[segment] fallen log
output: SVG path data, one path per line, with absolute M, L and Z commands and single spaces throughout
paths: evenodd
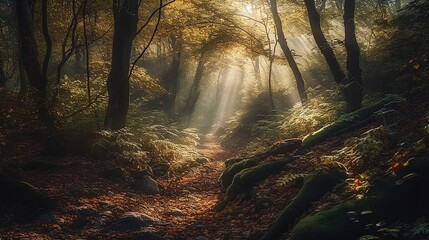
M 369 119 L 370 120 L 374 113 L 385 107 L 394 103 L 403 102 L 404 98 L 398 95 L 387 95 L 387 96 L 371 105 L 360 109 L 354 112 L 346 114 L 342 116 L 336 121 L 305 137 L 302 142 L 302 147 L 307 148 L 316 145 L 320 143 L 328 138 L 337 136 L 339 134 L 346 133 L 352 131 L 369 123 Z
M 295 160 L 297 158 L 286 158 L 288 159 L 268 161 L 258 165 L 242 170 L 234 176 L 232 182 L 227 189 L 225 198 L 215 208 L 216 211 L 222 211 L 230 201 L 235 199 L 238 195 L 242 194 L 246 194 L 250 193 L 251 189 L 259 182 L 269 177 L 270 176 L 279 172 L 289 163 Z

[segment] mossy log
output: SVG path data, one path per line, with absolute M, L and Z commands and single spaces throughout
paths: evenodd
M 291 233 L 291 240 L 349 240 L 356 239 L 361 236 L 369 233 L 364 230 L 370 225 L 382 221 L 393 221 L 400 219 L 416 218 L 429 208 L 427 204 L 429 200 L 429 190 L 427 186 L 429 183 L 429 158 L 413 160 L 407 167 L 398 172 L 398 177 L 392 178 L 383 182 L 378 183 L 361 199 L 355 199 L 349 200 L 332 208 L 307 217 L 298 222 Z
M 221 183 L 224 188 L 228 188 L 231 184 L 236 174 L 245 169 L 250 168 L 256 166 L 260 162 L 270 156 L 275 155 L 284 154 L 292 152 L 301 147 L 302 141 L 299 139 L 288 139 L 281 142 L 277 143 L 270 148 L 266 151 L 262 153 L 247 159 L 231 159 L 226 162 L 226 168 L 220 177 Z
M 235 175 L 241 171 L 248 168 L 256 166 L 260 160 L 259 158 L 252 158 L 248 159 L 245 159 L 236 163 L 233 164 L 226 168 L 220 177 L 222 187 L 226 188 L 230 186 L 232 182 Z
M 265 179 L 270 176 L 279 172 L 285 167 L 285 165 L 295 160 L 295 158 L 290 158 L 282 160 L 277 160 L 265 162 L 256 166 L 241 170 L 240 172 L 235 175 L 231 183 L 227 189 L 225 199 L 218 204 L 215 208 L 215 210 L 219 211 L 223 210 L 230 201 L 235 199 L 238 195 L 243 193 L 248 194 L 253 186 L 254 186 L 259 182 Z
M 313 174 L 307 177 L 306 178 L 303 185 L 301 189 L 297 195 L 291 202 L 280 214 L 276 221 L 274 223 L 264 235 L 260 240 L 266 240 L 275 239 L 279 238 L 281 234 L 288 231 L 293 225 L 297 219 L 311 204 L 313 202 L 317 200 L 321 197 L 327 192 L 331 190 L 335 185 L 339 183 L 346 178 L 345 172 L 336 169 L 326 173 Z
M 271 155 L 286 154 L 292 152 L 297 149 L 301 147 L 302 143 L 302 140 L 294 138 L 292 139 L 287 139 L 281 142 L 277 143 L 270 148 L 266 153 L 267 155 Z
M 404 98 L 397 95 L 387 95 L 387 96 L 371 105 L 360 109 L 354 112 L 346 114 L 342 116 L 336 121 L 307 136 L 303 139 L 302 143 L 303 147 L 310 147 L 316 145 L 320 143 L 328 138 L 333 137 L 339 134 L 349 132 L 355 130 L 357 126 L 361 127 L 362 123 L 366 123 L 369 118 L 376 112 L 388 105 L 398 102 L 404 101 Z
M 13 179 L 7 178 L 2 178 L 0 181 L 0 204 L 19 204 L 23 206 L 27 211 L 46 210 L 50 210 L 52 207 L 52 203 L 50 199 L 37 188 L 25 182 Z

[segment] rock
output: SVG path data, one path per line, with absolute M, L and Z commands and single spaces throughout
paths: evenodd
M 209 238 L 203 236 L 200 236 L 192 238 L 189 240 L 209 240 Z
M 99 205 L 98 205 L 100 209 L 107 210 L 111 210 L 115 209 L 117 205 L 116 205 L 110 201 L 99 201 Z
M 187 189 L 185 190 L 188 190 L 190 192 L 196 192 L 197 191 L 196 188 L 189 186 L 185 188 Z
M 75 188 L 71 189 L 68 191 L 71 196 L 81 198 L 90 198 L 97 197 L 103 194 L 104 194 L 104 190 L 100 188 L 88 188 L 82 187 L 84 188 Z
M 147 215 L 142 213 L 134 212 L 127 212 L 122 215 L 119 219 L 115 221 L 110 225 L 109 229 L 113 231 L 127 232 L 139 230 L 140 228 L 148 226 L 154 223 L 155 221 L 154 219 Z
M 138 170 L 132 170 L 130 171 L 130 175 L 135 179 L 141 179 L 145 177 L 146 176 L 151 176 L 152 174 L 152 170 L 150 169 L 142 169 Z
M 185 215 L 181 210 L 176 208 L 172 208 L 168 213 L 168 214 L 176 217 L 183 216 Z
M 117 167 L 116 168 L 108 169 L 104 170 L 101 174 L 100 176 L 107 179 L 114 181 L 125 181 L 126 179 L 126 172 L 123 168 Z
M 98 213 L 96 209 L 90 205 L 85 205 L 83 206 L 78 207 L 74 210 L 76 211 L 77 218 L 80 219 L 89 217 L 97 215 Z
M 25 182 L 13 179 L 5 178 L 0 178 L 0 204 L 19 204 L 23 206 L 28 211 L 33 212 L 39 210 L 50 210 L 52 207 L 52 203 L 50 199 L 37 188 Z
M 153 174 L 158 177 L 163 176 L 167 174 L 170 168 L 170 165 L 167 163 L 157 163 L 152 166 Z
M 150 232 L 141 232 L 143 233 L 139 233 L 135 238 L 135 239 L 148 240 L 167 240 L 169 239 L 160 236 L 154 233 Z
M 159 193 L 159 187 L 157 182 L 149 176 L 144 176 L 143 178 L 137 181 L 136 180 L 135 186 L 136 190 L 145 194 L 155 194 Z
M 199 164 L 200 164 L 202 165 L 207 163 L 211 161 L 207 158 L 205 157 L 198 157 L 195 161 Z
M 46 224 L 55 224 L 62 223 L 60 222 L 65 220 L 61 219 L 61 221 L 56 215 L 51 212 L 43 212 L 35 216 L 35 220 L 37 223 Z
M 54 171 L 64 169 L 68 166 L 62 163 L 61 163 L 50 161 L 35 159 L 31 160 L 30 160 L 25 163 L 22 169 L 25 170 L 32 171 Z
M 98 214 L 98 215 L 102 217 L 109 217 L 113 215 L 112 211 L 105 211 Z

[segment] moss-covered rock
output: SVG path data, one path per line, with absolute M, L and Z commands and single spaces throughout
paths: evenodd
M 304 138 L 302 143 L 303 147 L 310 147 L 318 144 L 328 138 L 336 136 L 338 134 L 353 131 L 368 119 L 375 113 L 387 105 L 405 100 L 400 95 L 387 95 L 387 96 L 371 105 L 360 109 L 354 112 L 346 114 L 342 116 L 336 121 L 307 136 Z
M 317 200 L 321 197 L 327 192 L 331 190 L 333 186 L 339 183 L 346 178 L 346 174 L 342 171 L 335 169 L 327 173 L 321 173 L 308 176 L 305 181 L 300 191 L 287 207 L 286 206 L 277 219 L 274 223 L 261 239 L 262 240 L 276 239 L 280 237 L 281 234 L 288 231 L 292 226 L 295 222 L 298 217 L 311 205 L 311 203 Z
M 414 218 L 423 212 L 428 209 L 429 194 L 429 190 L 427 186 L 429 183 L 429 158 L 422 158 L 410 161 L 408 166 L 398 172 L 398 176 L 385 181 L 376 183 L 372 189 L 361 199 L 355 199 L 349 200 L 332 208 L 307 217 L 298 222 L 292 231 L 291 236 L 291 240 L 299 240 L 303 239 L 310 240 L 314 239 L 321 240 L 340 240 L 355 239 L 365 234 L 365 226 L 382 221 L 392 221 L 400 219 Z

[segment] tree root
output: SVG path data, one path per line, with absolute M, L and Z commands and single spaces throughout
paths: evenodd
M 339 183 L 346 178 L 346 174 L 338 169 L 325 173 L 314 174 L 307 177 L 306 178 L 302 187 L 300 191 L 290 204 L 286 206 L 277 219 L 274 223 L 261 239 L 262 240 L 266 240 L 275 239 L 279 238 L 281 234 L 288 231 L 293 225 L 298 217 L 309 207 L 311 203 L 317 200 L 321 197 L 327 192 L 331 190 L 335 185 Z

